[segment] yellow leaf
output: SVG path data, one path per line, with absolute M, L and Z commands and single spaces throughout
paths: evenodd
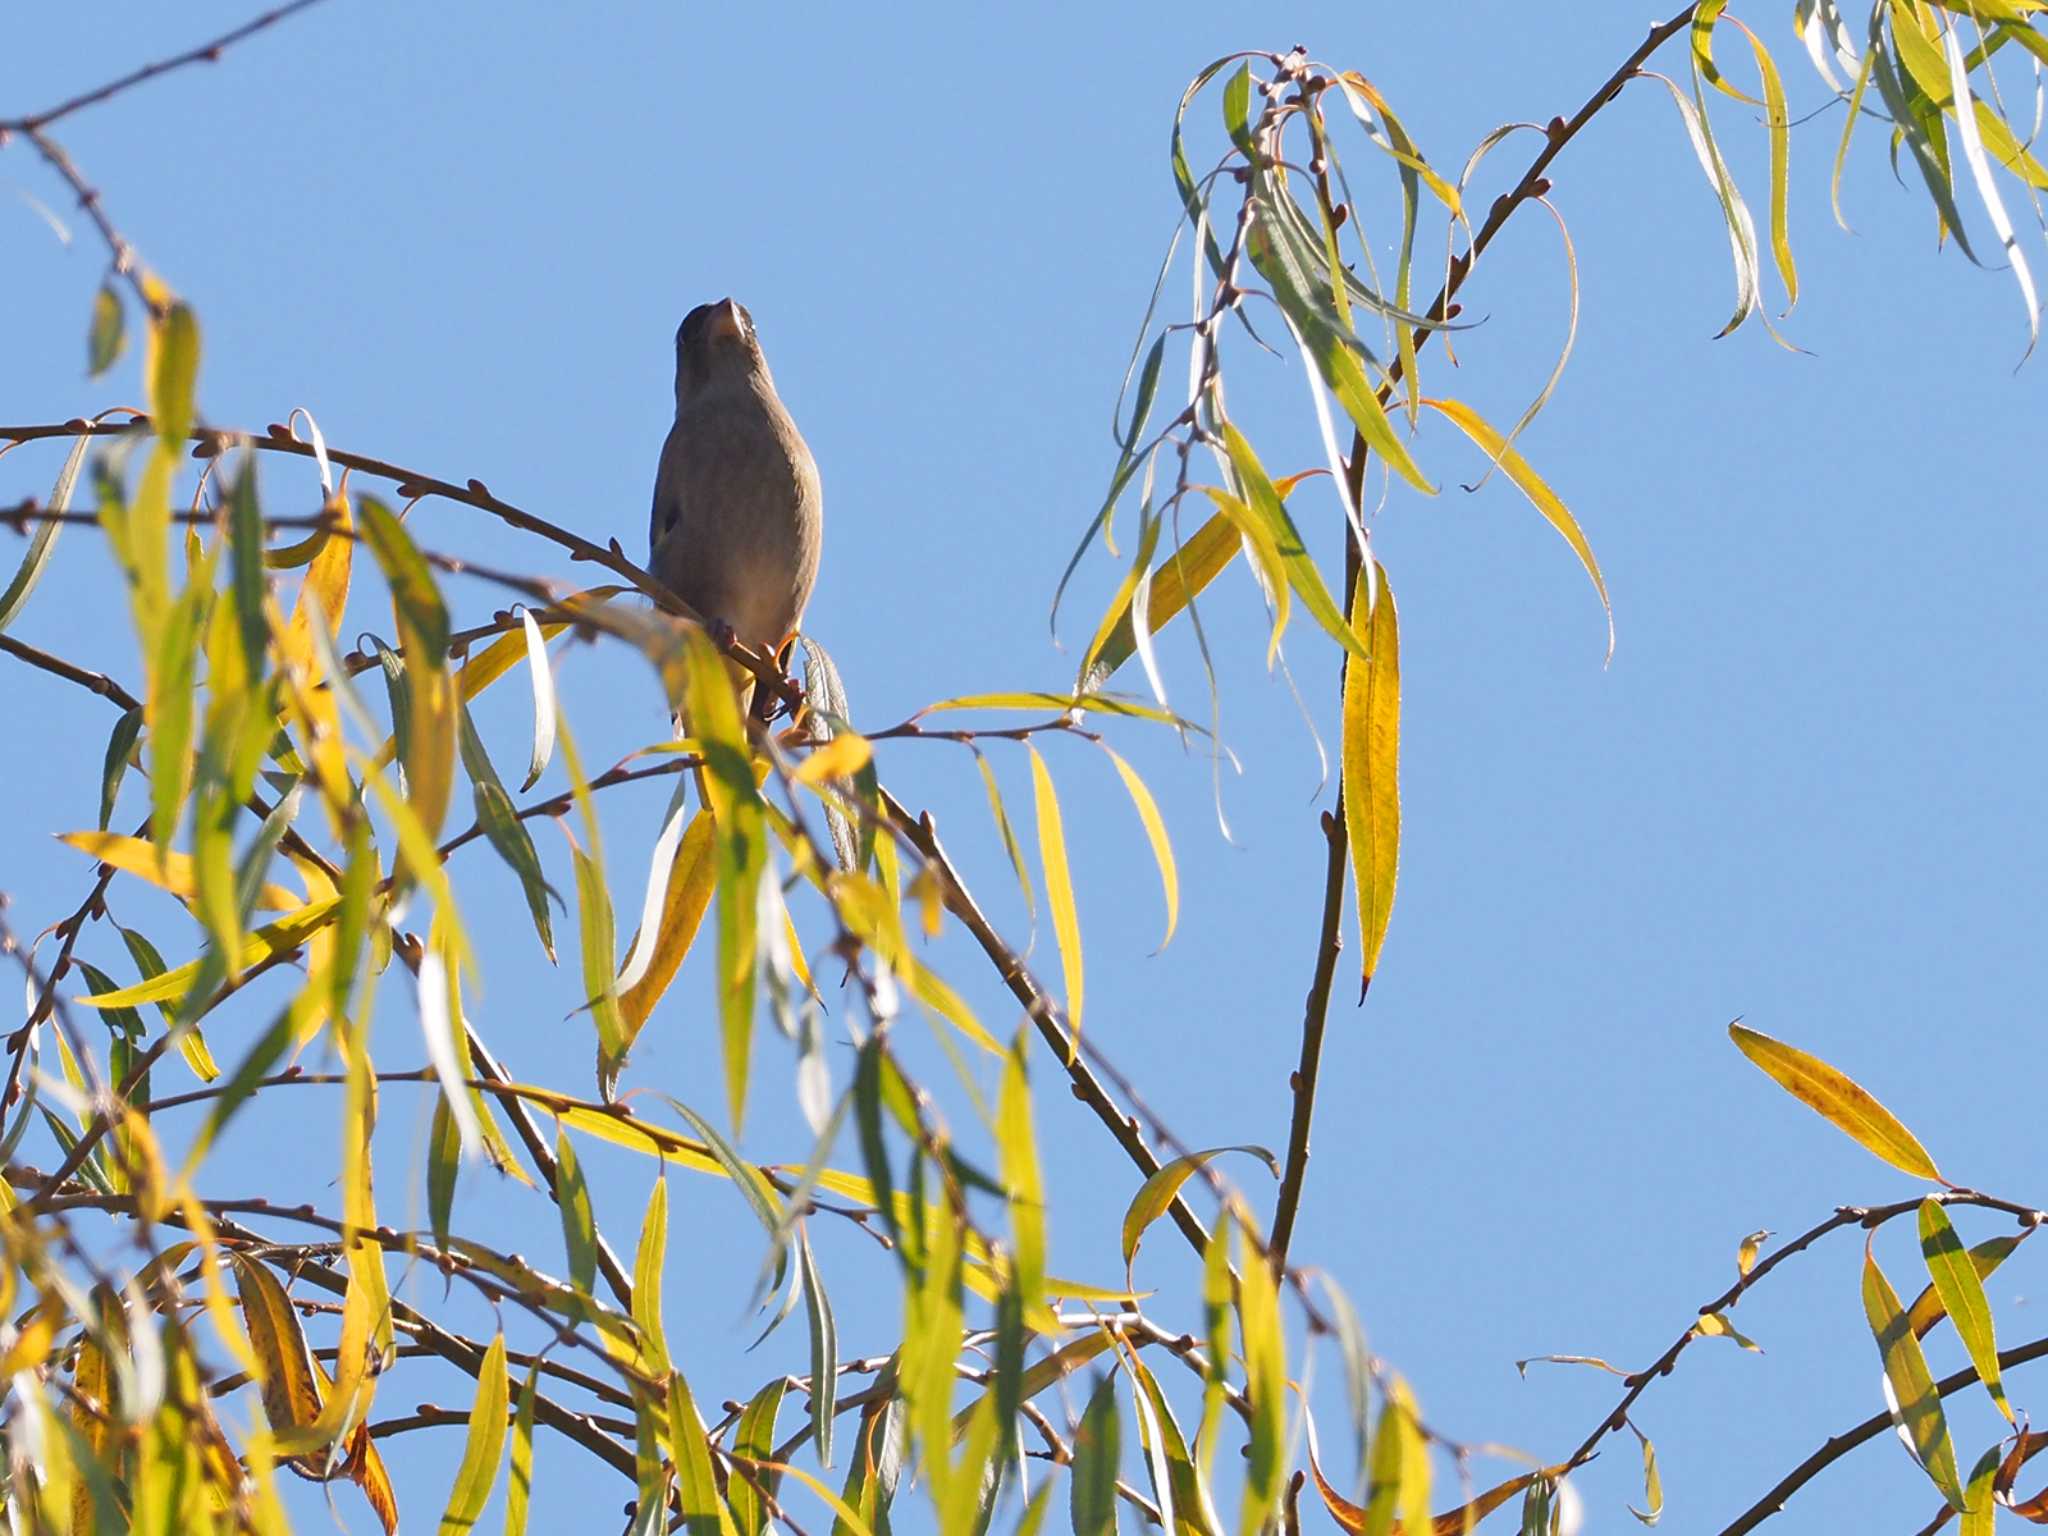
M 1348 658 L 1344 683 L 1342 753 L 1342 782 L 1345 820 L 1357 890 L 1362 978 L 1367 987 L 1376 971 L 1394 900 L 1398 868 L 1401 816 L 1398 777 L 1400 721 L 1400 673 L 1396 605 L 1382 569 L 1370 563 L 1362 568 L 1352 599 L 1350 623 L 1370 659 Z
M 1131 797 L 1147 836 L 1161 877 L 1166 908 L 1166 924 L 1160 947 L 1162 951 L 1171 940 L 1177 924 L 1179 899 L 1176 867 L 1167 830 L 1153 797 L 1136 771 L 1114 750 L 1103 744 L 1103 749 L 1111 760 Z
M 1732 1022 L 1728 1033 L 1739 1049 L 1785 1089 L 1880 1158 L 1911 1175 L 1947 1185 L 1928 1153 L 1914 1135 L 1868 1092 L 1836 1068 L 1802 1050 Z
M 629 1049 L 670 984 L 693 943 L 715 888 L 716 872 L 712 853 L 713 825 L 709 816 L 699 811 L 687 826 L 669 871 L 657 931 L 656 946 L 649 965 L 637 983 L 619 994 L 625 1046 Z M 627 952 L 637 949 L 637 937 Z
M 83 831 L 60 834 L 58 840 L 116 868 L 135 875 L 188 902 L 197 898 L 197 884 L 192 862 L 187 855 L 172 850 L 160 854 L 153 844 L 134 837 L 98 831 Z M 256 904 L 260 910 L 291 910 L 304 904 L 287 888 L 266 882 L 259 887 Z
M 1058 802 L 1050 772 L 1037 749 L 1026 744 L 1032 767 L 1039 849 L 1067 995 L 1066 1009 L 1071 1030 L 1076 1038 L 1082 1025 L 1083 967 L 1079 925 Z
M 1607 655 L 1612 656 L 1615 636 L 1611 600 L 1593 552 L 1573 516 L 1555 492 L 1494 427 L 1461 401 L 1425 398 L 1419 403 L 1433 408 L 1456 425 L 1498 465 L 1571 546 L 1595 586 L 1607 618 L 1608 632 Z
M 870 761 L 873 753 L 872 745 L 866 738 L 851 732 L 845 732 L 834 737 L 808 754 L 798 765 L 792 775 L 795 782 L 814 787 L 829 780 L 850 777 Z
M 1886 1377 L 1895 1398 L 1897 1415 L 1919 1463 L 1950 1505 L 1961 1511 L 1966 1504 L 1939 1396 L 1918 1340 L 1913 1336 L 1906 1316 L 1867 1243 L 1862 1278 L 1862 1293 L 1866 1317 L 1882 1357 Z
M 237 960 L 243 971 L 276 955 L 300 947 L 310 935 L 335 919 L 342 904 L 339 897 L 299 907 L 287 916 L 245 935 Z M 202 961 L 195 960 L 135 985 L 112 992 L 74 999 L 86 1006 L 103 1009 L 131 1006 L 141 1003 L 181 1000 L 201 970 Z

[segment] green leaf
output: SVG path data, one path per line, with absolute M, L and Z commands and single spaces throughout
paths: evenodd
M 1205 1481 L 1200 1477 L 1164 1393 L 1141 1357 L 1131 1351 L 1124 1356 L 1125 1366 L 1138 1385 L 1138 1422 L 1157 1501 L 1174 1536 L 1221 1536 L 1221 1528 L 1211 1502 Z
M 615 953 L 612 910 L 601 869 L 591 855 L 578 846 L 571 849 L 579 901 L 579 931 L 585 1004 L 591 1011 L 598 1030 L 601 1081 L 616 1075 L 616 1064 L 623 1056 L 623 1031 L 615 986 Z
M 471 1412 L 463 1456 L 439 1529 L 441 1536 L 471 1536 L 494 1485 L 506 1433 L 509 1400 L 504 1336 L 500 1333 L 493 1337 L 478 1374 L 477 1394 Z
M 436 1096 L 429 1136 L 429 1158 L 427 1174 L 430 1229 L 437 1246 L 445 1250 L 448 1244 L 453 1202 L 462 1156 L 461 1134 L 444 1093 Z
M 24 606 L 40 579 L 64 525 L 60 519 L 53 519 L 37 524 L 22 562 L 4 592 L 0 592 L 0 632 L 4 632 Z M 82 435 L 75 439 L 56 480 L 47 504 L 49 511 L 60 513 L 71 511 L 72 493 L 91 439 Z
M 662 1272 L 665 1254 L 667 1215 L 666 1178 L 656 1179 L 644 1214 L 634 1271 L 632 1316 L 641 1331 L 645 1364 L 656 1373 L 667 1368 L 668 1362 L 662 1316 Z
M 1209 1161 L 1227 1152 L 1239 1152 L 1259 1158 L 1277 1180 L 1281 1173 L 1279 1162 L 1270 1150 L 1253 1143 L 1212 1148 L 1183 1155 L 1164 1165 L 1146 1179 L 1127 1209 L 1122 1226 L 1122 1254 L 1128 1269 L 1147 1228 L 1170 1208 L 1185 1181 Z
M 257 459 L 253 449 L 247 451 L 228 500 L 232 587 L 236 617 L 239 623 L 242 654 L 250 677 L 260 679 L 269 636 L 265 605 L 268 594 L 268 575 L 265 564 L 265 536 L 257 489 Z
M 525 1536 L 532 1483 L 533 1430 L 540 1362 L 536 1359 L 521 1389 L 512 1430 L 512 1441 L 505 1510 L 505 1536 Z
M 88 377 L 97 378 L 111 368 L 125 349 L 126 340 L 124 308 L 110 278 L 102 284 L 94 299 L 88 334 Z M 80 439 L 81 447 L 86 440 Z
M 1074 1536 L 1116 1536 L 1116 1485 L 1121 1471 L 1120 1426 L 1113 1375 L 1098 1378 L 1074 1439 L 1070 1499 L 1071 1525 Z
M 1036 747 L 1026 745 L 1032 769 L 1039 850 L 1051 915 L 1061 959 L 1066 995 L 1066 1011 L 1070 1029 L 1077 1039 L 1081 1027 L 1084 977 L 1080 931 L 1058 800 L 1049 770 Z
M 771 1460 L 775 1444 L 776 1421 L 787 1386 L 787 1378 L 778 1376 L 760 1389 L 743 1410 L 734 1434 L 734 1456 L 756 1462 Z M 762 1536 L 769 1515 L 765 1502 L 748 1477 L 734 1475 L 728 1482 L 728 1500 L 740 1536 Z M 759 1473 L 768 1495 L 773 1498 L 780 1479 L 777 1473 Z
M 1372 561 L 1362 566 L 1352 598 L 1351 625 L 1369 658 L 1348 660 L 1344 678 L 1341 751 L 1344 815 L 1356 885 L 1362 982 L 1368 987 L 1377 968 L 1395 897 L 1400 843 L 1401 817 L 1398 776 L 1400 733 L 1400 667 L 1396 605 L 1382 568 Z
M 811 1326 L 811 1440 L 817 1444 L 817 1465 L 831 1467 L 831 1420 L 840 1392 L 840 1332 L 831 1319 L 831 1298 L 825 1294 L 825 1284 L 817 1276 L 817 1262 L 811 1253 L 811 1232 L 800 1225 L 797 1229 L 797 1265 L 803 1276 L 803 1308 Z
M 1920 1242 L 1932 1284 L 1966 1348 L 1973 1365 L 1999 1410 L 2010 1424 L 2017 1422 L 2002 1385 L 1992 1314 L 1975 1265 L 1965 1251 L 1941 1203 L 1929 1197 L 1920 1207 L 1918 1222 Z
M 120 786 L 130 762 L 144 720 L 144 711 L 138 707 L 124 712 L 110 734 L 103 763 L 100 809 L 97 825 L 101 832 L 107 831 L 115 806 Z
M 1950 1505 L 1960 1511 L 1966 1507 L 1953 1449 L 1935 1385 L 1918 1341 L 1913 1336 L 1899 1301 L 1867 1245 L 1862 1275 L 1862 1292 L 1865 1314 L 1883 1360 L 1885 1374 L 1897 1403 L 1896 1411 L 1917 1460 Z
M 532 920 L 551 964 L 557 961 L 548 899 L 561 899 L 546 880 L 537 850 L 523 821 L 519 819 L 478 734 L 466 704 L 458 704 L 460 754 L 471 780 L 476 818 L 492 848 L 519 880 Z
M 1755 1064 L 1787 1090 L 1877 1156 L 1912 1176 L 1947 1185 L 1923 1146 L 1881 1103 L 1839 1070 L 1806 1052 L 1735 1023 L 1728 1026 L 1731 1039 Z
M 565 1130 L 557 1130 L 555 1200 L 558 1207 L 564 1237 L 569 1277 L 573 1285 L 584 1294 L 594 1293 L 598 1256 L 596 1229 L 589 1191 L 571 1140 Z
M 1308 611 L 1331 637 L 1352 654 L 1364 660 L 1363 647 L 1351 631 L 1331 595 L 1273 483 L 1249 443 L 1235 425 L 1227 421 L 1219 428 L 1233 466 L 1245 486 L 1250 508 L 1269 531 L 1289 585 L 1299 595 Z
M 429 841 L 440 833 L 451 793 L 458 732 L 455 691 L 447 667 L 450 629 L 447 611 L 427 563 L 397 517 L 377 498 L 364 496 L 359 507 L 362 530 L 389 586 L 405 657 L 408 688 L 408 733 L 402 759 L 410 804 Z
M 1249 114 L 1251 90 L 1251 79 L 1249 63 L 1241 63 L 1226 83 L 1222 98 L 1222 113 L 1225 127 L 1235 145 L 1248 158 L 1256 160 L 1257 150 L 1250 131 Z
M 677 1492 L 685 1526 L 691 1536 L 721 1536 L 731 1516 L 719 1492 L 704 1426 L 682 1370 L 673 1368 L 669 1377 L 669 1422 L 671 1455 L 677 1472 Z
M 1252 1412 L 1240 1530 L 1260 1531 L 1276 1516 L 1287 1471 L 1285 1460 L 1287 1385 L 1284 1342 L 1277 1289 L 1269 1261 L 1241 1214 L 1237 1217 L 1239 1270 L 1238 1308 L 1248 1391 Z
M 181 445 L 193 426 L 195 385 L 200 352 L 199 336 L 195 316 L 186 303 L 174 303 L 157 325 L 154 361 L 150 379 L 150 401 L 153 423 L 161 441 L 168 445 Z
M 152 838 L 160 850 L 169 849 L 190 782 L 194 716 L 194 691 L 200 635 L 213 597 L 209 565 L 203 564 L 165 618 L 149 669 L 146 707 L 152 811 Z
M 1972 1246 L 1969 1251 L 1970 1260 L 1980 1281 L 1995 1271 L 2016 1249 L 2027 1234 L 2022 1233 L 1989 1239 Z M 1922 1338 L 1947 1315 L 1939 1293 L 1930 1281 L 1908 1309 L 1909 1323 L 1916 1337 Z
M 1022 1299 L 1026 1324 L 1039 1334 L 1057 1334 L 1062 1328 L 1045 1301 L 1046 1248 L 1045 1193 L 1033 1125 L 1027 1065 L 1029 1025 L 1021 1026 L 1011 1046 L 1004 1069 L 995 1128 L 1003 1182 L 1007 1190 L 1014 1245 L 1012 1264 L 1015 1291 Z

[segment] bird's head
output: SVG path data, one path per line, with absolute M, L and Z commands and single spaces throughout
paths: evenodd
M 676 390 L 679 401 L 706 388 L 766 373 L 766 364 L 751 316 L 744 306 L 729 297 L 712 304 L 698 306 L 684 319 L 676 337 Z

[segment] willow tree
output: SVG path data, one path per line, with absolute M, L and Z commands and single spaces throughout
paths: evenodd
M 1369 509 L 1384 494 L 1431 496 L 1450 472 L 1411 450 L 1424 415 L 1448 420 L 1567 542 L 1604 606 L 1601 568 L 1563 496 L 1516 445 L 1557 390 L 1569 344 L 1518 420 L 1493 422 L 1434 382 L 1464 282 L 1510 218 L 1550 203 L 1548 171 L 1624 89 L 1667 93 L 1727 227 L 1736 298 L 1724 332 L 1771 324 L 1765 290 L 1799 293 L 1788 229 L 1789 109 L 1772 49 L 1717 2 L 1658 23 L 1572 115 L 1493 131 L 1460 163 L 1424 151 L 1383 89 L 1399 60 L 1364 71 L 1257 50 L 1203 68 L 1172 112 L 1170 182 L 1187 218 L 1162 264 L 1118 400 L 1119 454 L 1067 574 L 1102 550 L 1123 574 L 1070 683 L 941 700 L 898 723 L 857 718 L 822 646 L 762 655 L 704 624 L 624 553 L 455 475 L 328 446 L 310 417 L 252 432 L 199 418 L 200 318 L 142 256 L 58 137 L 72 118 L 284 20 L 308 0 L 42 112 L 0 123 L 0 136 L 76 198 L 106 247 L 106 281 L 83 308 L 95 375 L 134 354 L 148 411 L 0 428 L 6 452 L 43 444 L 55 486 L 6 510 L 27 551 L 0 600 L 0 650 L 108 701 L 106 750 L 80 760 L 78 804 L 34 808 L 79 853 L 80 902 L 29 945 L 0 932 L 29 976 L 27 1015 L 7 1036 L 0 1272 L 9 1519 L 19 1531 L 286 1529 L 290 1479 L 355 1486 L 388 1531 L 400 1517 L 381 1445 L 441 1423 L 467 1424 L 440 1528 L 473 1526 L 502 1482 L 506 1529 L 524 1530 L 537 1435 L 559 1436 L 617 1473 L 633 1532 L 877 1531 L 1072 1528 L 1461 1530 L 1507 1508 L 1532 1532 L 1566 1523 L 1570 1475 L 1617 1436 L 1644 1460 L 1646 1522 L 1663 1498 L 1637 1404 L 1771 1272 L 1835 1231 L 1916 1222 L 1927 1275 L 1888 1279 L 1865 1244 L 1860 1288 L 1903 1438 L 1963 1530 L 2048 1512 L 2017 1487 L 2042 1439 L 2013 1415 L 1982 1281 L 2046 1217 L 2027 1204 L 1951 1186 L 1916 1138 L 1837 1067 L 1736 1025 L 1731 1042 L 1782 1086 L 1929 1192 L 1740 1250 L 1737 1275 L 1574 1443 L 1502 1467 L 1433 1430 L 1395 1364 L 1372 1354 L 1344 1290 L 1294 1244 L 1332 996 L 1371 984 L 1389 929 L 1401 840 L 1399 575 L 1375 558 Z M 1115 739 L 1160 732 L 1215 755 L 1214 723 L 1168 707 L 1162 654 L 1210 663 L 1200 599 L 1248 579 L 1269 616 L 1268 665 L 1284 639 L 1340 655 L 1341 774 L 1315 825 L 1328 859 L 1315 958 L 1277 1150 L 1188 1146 L 1145 1107 L 1144 1084 L 1083 1027 L 1083 944 L 1047 737 L 1080 735 L 1109 754 L 1158 867 L 1171 931 L 1180 893 L 1168 826 Z M 1791 20 L 1811 66 L 1845 106 L 1836 175 L 1862 128 L 1924 192 L 1939 235 L 2018 284 L 2030 344 L 2040 304 L 2011 212 L 2048 185 L 1996 77 L 2048 61 L 2041 0 L 1882 0 L 1853 21 L 1830 0 L 1800 0 Z M 721 1260 L 791 1343 L 751 1380 L 707 1380 L 662 1293 L 670 1178 L 723 1182 L 761 1225 L 760 1247 Z M 1052 1083 L 1101 1122 L 1096 1177 L 1129 1185 L 1120 1241 L 1081 1283 L 1050 1274 L 1037 1103 Z M 35 645 L 33 595 L 68 527 L 106 542 L 122 575 L 134 666 L 117 678 Z M 507 946 L 536 943 L 559 968 L 558 1001 L 589 1039 L 587 1078 L 524 1078 L 465 1002 Z M 692 728 L 601 769 L 581 760 L 558 655 L 578 642 L 649 678 Z M 965 871 L 887 781 L 891 756 L 933 736 L 971 748 L 1008 865 Z M 1226 360 L 1258 346 L 1297 358 L 1323 462 L 1274 465 L 1225 402 Z M 331 1139 L 333 1177 L 281 1201 L 219 1141 L 265 1107 Z M 842 1340 L 823 1276 L 841 1243 L 885 1245 L 901 1331 Z M 809 1135 L 766 1163 L 739 1156 L 765 1018 L 777 1027 Z M 700 1013 L 711 1103 L 687 1104 L 636 1078 L 634 1044 L 661 1006 Z M 502 571 L 416 538 L 406 511 L 428 497 L 476 509 L 526 537 L 532 560 Z M 637 1155 L 648 1193 L 637 1232 L 602 1231 L 584 1162 L 598 1144 Z M 548 1241 L 506 1252 L 461 1229 L 463 1187 L 516 1185 Z M 674 791 L 651 849 L 604 848 L 595 797 L 652 778 Z M 529 690 L 532 728 L 515 793 L 470 712 L 488 688 Z M 975 898 L 989 878 L 1041 897 L 1055 943 L 1042 976 Z M 371 1167 L 377 1117 L 401 1093 L 434 1105 L 420 1165 Z M 1980 1381 L 2015 1431 L 1973 1459 L 1950 1439 L 1942 1399 Z M 1755 1526 L 1823 1466 L 1885 1430 L 1880 1415 L 1798 1464 L 1729 1530 Z M 468 1409 L 391 1409 L 423 1360 L 474 1382 Z M 467 894 L 489 880 L 517 887 L 533 931 L 489 933 L 465 918 Z M 259 492 L 259 461 L 312 461 L 320 503 L 287 509 Z M 1330 1354 L 1348 1424 L 1318 1440 L 1299 1383 Z M 1716 138 L 1761 119 L 1769 187 L 1741 189 Z M 1178 1252 L 1178 1287 L 1141 1295 L 1127 1276 L 1151 1229 Z M 919 1082 L 900 1047 L 907 1031 L 933 1031 L 959 1081 Z M 1919 1340 L 1948 1321 L 1971 1368 L 1936 1382 Z M 953 927 L 987 963 L 942 977 L 926 940 Z M 2018 1217 L 2021 1231 L 1965 1247 L 1950 1212 Z M 175 897 L 176 922 L 122 923 L 146 888 Z M 1005 804 L 995 753 L 1029 777 L 1030 819 Z M 444 1308 L 395 1296 L 396 1274 L 440 1276 Z M 1227 1150 L 1267 1161 L 1277 1183 L 1237 1183 Z M 709 952 L 698 996 L 671 989 L 693 946 Z M 531 797 L 552 766 L 568 788 Z

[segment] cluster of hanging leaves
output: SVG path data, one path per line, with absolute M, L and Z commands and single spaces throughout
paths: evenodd
M 16 1179 L 0 1182 L 0 1356 L 8 1462 L 0 1496 L 17 1530 L 288 1529 L 279 1476 L 353 1485 L 387 1532 L 400 1520 L 379 1440 L 441 1419 L 378 1413 L 410 1357 L 432 1355 L 476 1384 L 441 1530 L 471 1530 L 500 1488 L 507 1532 L 525 1529 L 537 1428 L 572 1439 L 633 1484 L 631 1530 L 744 1536 L 829 1518 L 835 1536 L 882 1532 L 911 1484 L 945 1536 L 1062 1520 L 1090 1536 L 1142 1521 L 1198 1536 L 1294 1526 L 1307 1483 L 1344 1531 L 1449 1535 L 1515 1504 L 1526 1533 L 1557 1530 L 1569 1500 L 1562 1463 L 1466 1483 L 1334 1284 L 1277 1273 L 1254 1205 L 1216 1174 L 1221 1148 L 1178 1155 L 1136 1185 L 1121 1231 L 1122 1283 L 1053 1276 L 1031 1078 L 1077 1058 L 1086 973 L 1060 800 L 1043 739 L 1082 740 L 1106 752 L 1159 868 L 1170 940 L 1180 895 L 1166 824 L 1143 779 L 1092 727 L 1120 721 L 1200 735 L 1171 705 L 1156 638 L 1184 612 L 1208 668 L 1197 600 L 1241 555 L 1268 613 L 1267 665 L 1280 665 L 1295 609 L 1342 656 L 1340 820 L 1355 877 L 1361 983 L 1376 971 L 1396 889 L 1401 688 L 1397 605 L 1370 541 L 1371 487 L 1437 493 L 1410 445 L 1425 416 L 1457 428 L 1563 537 L 1607 605 L 1601 572 L 1572 512 L 1516 446 L 1564 368 L 1507 429 L 1421 381 L 1428 342 L 1459 327 L 1454 303 L 1419 304 L 1418 266 L 1450 291 L 1475 254 L 1465 201 L 1502 128 L 1444 177 L 1370 79 L 1293 53 L 1234 55 L 1200 72 L 1174 114 L 1170 162 L 1195 293 L 1188 321 L 1154 328 L 1168 252 L 1116 414 L 1117 466 L 1075 562 L 1099 539 L 1124 569 L 1068 693 L 1002 692 L 942 701 L 895 729 L 858 731 L 831 657 L 806 639 L 802 718 L 785 732 L 748 717 L 728 656 L 619 586 L 527 592 L 530 602 L 458 634 L 448 559 L 414 541 L 405 513 L 419 488 L 356 492 L 314 428 L 248 440 L 198 427 L 199 325 L 152 274 L 122 273 L 148 310 L 140 357 L 150 412 L 113 431 L 80 424 L 47 505 L 61 515 L 89 500 L 121 572 L 140 672 L 109 733 L 92 817 L 63 834 L 96 884 L 55 962 L 84 992 L 33 985 L 0 1140 Z M 1796 30 L 1854 127 L 1877 116 L 1968 256 L 1959 184 L 1995 235 L 2037 327 L 2037 296 L 2002 197 L 2045 184 L 1995 69 L 2017 55 L 2048 61 L 2035 0 L 1879 0 L 1859 29 L 1829 0 L 1800 0 Z M 1901 1436 L 1965 1531 L 1988 1530 L 1993 1507 L 2048 1522 L 2048 1497 L 2017 1494 L 2020 1468 L 2045 1445 L 2007 1403 L 1982 1282 L 2021 1238 L 1961 1245 L 1941 1193 L 1917 1207 L 1928 1287 L 1907 1307 L 1867 1252 L 1861 1289 Z M 1010 980 L 1026 977 L 881 785 L 876 747 L 913 736 L 964 744 L 1028 910 L 1044 899 L 1061 975 L 1012 1034 L 990 1027 L 923 955 L 949 918 L 968 927 Z M 732 1398 L 689 1381 L 688 1334 L 663 1321 L 669 1174 L 726 1183 L 761 1226 L 769 1330 L 803 1310 L 803 1366 Z M 1739 293 L 1729 331 L 1762 310 L 1762 241 L 1708 120 L 1709 91 L 1762 111 L 1770 158 L 1768 246 L 1789 306 L 1798 289 L 1786 224 L 1789 107 L 1768 48 L 1720 3 L 1694 8 L 1687 86 L 1663 77 L 1727 222 Z M 456 882 L 482 880 L 475 843 L 503 866 L 593 1048 L 589 1084 L 524 1083 L 503 1070 L 463 1003 L 493 959 L 466 922 Z M 337 1064 L 333 1206 L 278 1210 L 218 1190 L 220 1135 L 307 1056 Z M 552 672 L 567 635 L 634 651 L 659 676 L 686 734 L 590 775 Z M 1273 341 L 1298 356 L 1325 462 L 1276 476 L 1224 400 L 1224 346 Z M 696 948 L 706 952 L 724 1120 L 633 1082 L 633 1050 Z M 1920 1144 L 1860 1087 L 1805 1053 L 1738 1028 L 1735 1042 L 1786 1088 L 1907 1173 L 1945 1185 Z M 893 1252 L 903 1328 L 848 1358 L 823 1277 L 825 1199 Z M 1131 1273 L 1143 1238 L 1199 1174 L 1222 1192 L 1211 1227 L 1187 1221 L 1199 1306 L 1161 1326 Z M 2013 1433 L 1962 1474 L 1920 1340 L 1947 1318 Z M 787 1040 L 811 1142 L 770 1163 L 738 1154 L 764 1012 Z M 457 1228 L 464 1179 L 513 1181 L 561 1231 L 558 1264 L 497 1252 Z M 962 1150 L 894 1049 L 906 998 L 951 1052 L 989 1150 Z M 420 1203 L 372 1179 L 380 1095 L 411 1083 L 435 1101 Z M 644 1156 L 651 1184 L 629 1270 L 599 1230 L 583 1155 L 594 1142 Z M 619 783 L 666 777 L 673 793 L 649 856 L 608 860 L 594 798 Z M 1342 1359 L 1348 1472 L 1323 1462 L 1288 1312 Z M 472 1338 L 393 1296 L 393 1267 L 422 1263 L 494 1306 L 503 1326 Z M 515 793 L 470 712 L 482 691 L 524 672 L 533 724 Z M 256 465 L 282 451 L 318 461 L 318 518 L 267 515 Z M 1380 271 L 1346 154 L 1392 178 L 1395 258 Z M 127 353 L 123 290 L 112 276 L 92 304 L 87 362 L 97 376 Z M 23 614 L 65 523 L 41 521 L 0 601 L 0 631 Z M 213 1028 L 257 977 L 288 976 L 289 995 L 251 1029 Z M 120 918 L 142 886 L 176 898 L 190 925 L 152 936 Z M 1328 577 L 1302 530 L 1327 478 L 1343 581 Z M 1191 107 L 1208 94 L 1220 111 L 1219 158 L 1198 175 L 1187 144 Z M 1749 43 L 1761 97 L 1725 78 L 1714 46 L 1733 30 Z M 995 752 L 1030 779 L 1034 848 L 1010 816 Z M 126 1222 L 133 1247 L 114 1260 L 75 1230 L 90 1213 Z M 395 1072 L 373 1060 L 372 1004 L 395 989 L 413 1005 L 378 1041 Z M 824 1047 L 826 961 L 851 1062 Z M 1425 216 L 1447 223 L 1442 269 L 1416 257 Z M 1654 1449 L 1641 1431 L 1648 1523 L 1663 1505 Z M 159 1129 L 168 1103 L 204 1105 L 197 1128 Z M 1104 689 L 1135 658 L 1150 700 Z M 1185 391 L 1166 380 L 1169 341 L 1188 345 Z M 619 891 L 638 892 L 637 922 L 621 944 Z M 1748 1344 L 1716 1309 L 1695 1330 Z M 567 792 L 523 799 L 556 767 Z M 193 442 L 200 483 L 176 510 Z M 421 1205 L 422 1231 L 380 1216 Z M 13 1161 L 45 1145 L 53 1172 Z

